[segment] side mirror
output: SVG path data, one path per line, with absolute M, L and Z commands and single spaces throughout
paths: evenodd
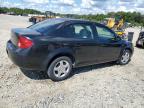
M 120 37 L 116 35 L 114 36 L 116 37 L 111 38 L 111 41 L 117 41 L 121 40 L 121 37 Z
M 116 40 L 121 40 L 121 37 L 117 35 L 116 38 Z

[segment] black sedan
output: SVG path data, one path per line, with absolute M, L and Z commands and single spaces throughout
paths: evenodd
M 130 60 L 133 53 L 133 46 L 131 42 L 122 39 L 113 31 L 107 27 L 98 23 L 88 21 L 71 19 L 60 18 L 58 19 L 52 19 L 46 20 L 26 28 L 19 28 L 11 30 L 11 39 L 7 43 L 7 48 L 6 48 L 9 58 L 17 65 L 21 68 L 25 69 L 32 70 L 46 71 L 48 75 L 52 80 L 57 81 L 63 80 L 67 78 L 70 74 L 72 72 L 72 68 L 102 63 L 113 61 L 115 61 L 120 64 L 123 65 L 127 64 Z
M 140 32 L 138 39 L 136 42 L 136 46 L 139 47 L 140 47 L 144 48 L 144 32 Z

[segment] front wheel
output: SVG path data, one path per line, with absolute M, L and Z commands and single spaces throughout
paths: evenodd
M 72 62 L 70 58 L 65 56 L 57 58 L 53 61 L 52 62 L 49 67 L 47 71 L 47 73 L 50 79 L 52 79 L 54 81 L 60 81 L 65 79 L 68 78 L 68 77 L 70 74 L 72 70 Z
M 124 50 L 118 61 L 118 62 L 120 65 L 124 65 L 128 64 L 131 59 L 131 55 L 132 55 L 130 51 L 131 50 L 126 50 L 128 49 Z

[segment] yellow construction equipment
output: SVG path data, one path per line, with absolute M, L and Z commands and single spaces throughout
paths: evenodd
M 124 33 L 125 27 L 125 23 L 123 18 L 121 17 L 117 18 L 118 19 L 114 18 L 105 18 L 106 22 L 106 26 L 112 29 L 120 36 L 124 36 L 126 34 Z
M 46 19 L 55 18 L 56 18 L 56 14 L 52 12 L 48 11 L 47 12 L 46 10 L 45 15 L 39 15 L 33 16 L 28 20 L 31 22 L 35 23 L 40 22 Z

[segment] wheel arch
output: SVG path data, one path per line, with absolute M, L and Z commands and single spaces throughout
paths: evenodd
M 130 54 L 133 54 L 133 49 L 130 47 L 126 47 L 122 48 L 122 49 L 120 53 L 119 58 L 120 58 L 123 53 L 123 51 L 128 50 L 132 53 Z
M 72 61 L 73 65 L 75 65 L 75 59 L 74 54 L 70 51 L 64 51 L 66 52 L 60 51 L 61 52 L 54 53 L 47 57 L 50 58 L 46 60 L 46 66 L 45 70 L 47 70 L 49 66 L 52 62 L 54 60 L 59 57 L 65 56 L 70 58 Z
M 129 50 L 131 53 L 132 55 L 133 51 L 131 48 L 126 48 L 123 50 Z

